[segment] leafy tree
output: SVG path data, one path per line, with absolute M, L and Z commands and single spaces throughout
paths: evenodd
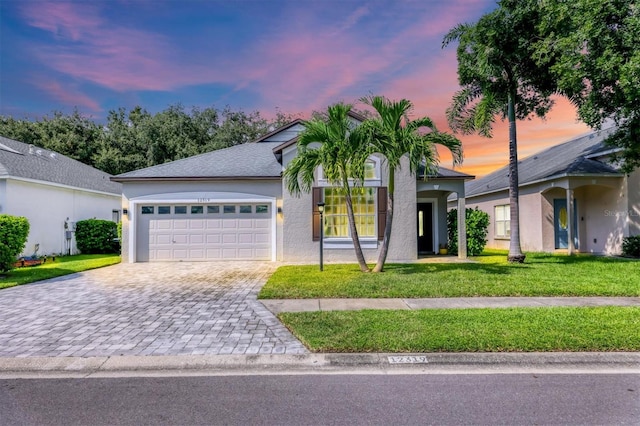
M 520 1 L 510 0 L 504 2 L 504 6 L 517 13 L 524 9 L 537 8 L 543 18 L 537 24 L 538 33 L 535 56 L 542 67 L 548 67 L 556 80 L 559 89 L 577 104 L 579 116 L 587 125 L 599 129 L 611 118 L 619 127 L 608 140 L 609 144 L 623 148 L 624 170 L 629 172 L 640 165 L 640 50 L 638 42 L 640 38 L 640 7 L 637 0 L 546 0 L 542 2 L 535 0 Z
M 46 116 L 39 121 L 17 120 L 11 117 L 1 117 L 0 122 L 0 135 L 57 152 L 87 164 L 92 164 L 92 157 L 98 149 L 100 134 L 100 128 L 91 120 L 83 116 L 76 108 L 71 115 L 66 115 L 59 111 L 54 112 L 52 117 Z
M 534 115 L 544 117 L 553 104 L 550 97 L 554 92 L 554 82 L 546 69 L 538 66 L 532 58 L 535 27 L 540 18 L 537 9 L 524 7 L 516 11 L 509 10 L 500 4 L 499 8 L 483 16 L 474 24 L 461 24 L 452 29 L 444 38 L 443 47 L 457 41 L 458 78 L 462 89 L 455 93 L 451 106 L 447 110 L 449 125 L 454 131 L 466 134 L 477 133 L 486 137 L 492 137 L 492 128 L 497 116 L 509 121 L 509 191 L 511 222 L 511 232 L 508 258 L 509 262 L 524 262 L 525 256 L 521 249 L 519 227 L 519 193 L 516 122 Z
M 365 163 L 368 157 L 365 140 L 360 129 L 348 115 L 351 109 L 351 105 L 339 103 L 328 107 L 326 120 L 315 118 L 304 122 L 304 130 L 299 134 L 297 155 L 287 166 L 284 172 L 284 176 L 288 191 L 293 194 L 310 191 L 315 179 L 315 173 L 318 167 L 322 167 L 325 179 L 332 185 L 340 189 L 345 197 L 349 227 L 356 255 L 361 271 L 368 272 L 369 268 L 366 264 L 358 236 L 353 208 L 352 197 L 353 190 L 350 179 L 354 186 L 361 185 L 364 179 Z
M 362 102 L 374 108 L 377 115 L 364 121 L 363 128 L 369 139 L 369 151 L 382 154 L 385 158 L 388 169 L 387 211 L 385 228 L 382 245 L 374 272 L 379 272 L 383 271 L 389 247 L 394 209 L 395 173 L 400 167 L 402 158 L 407 154 L 411 174 L 415 175 L 421 166 L 425 168 L 425 179 L 432 172 L 436 170 L 439 162 L 436 145 L 441 145 L 450 150 L 453 155 L 454 164 L 460 164 L 462 160 L 462 151 L 461 142 L 450 134 L 439 132 L 431 119 L 427 117 L 410 120 L 409 115 L 414 105 L 408 100 L 391 101 L 384 96 L 372 96 L 361 98 Z

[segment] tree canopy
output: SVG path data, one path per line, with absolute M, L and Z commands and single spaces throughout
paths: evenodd
M 537 22 L 533 56 L 541 66 L 550 70 L 557 84 L 557 90 L 566 95 L 577 105 L 580 119 L 593 128 L 599 129 L 611 119 L 617 126 L 617 131 L 608 139 L 608 143 L 622 149 L 621 157 L 624 161 L 623 168 L 628 172 L 640 166 L 640 50 L 638 42 L 640 38 L 640 6 L 636 0 L 544 0 L 503 0 L 500 4 L 517 14 L 525 10 L 537 9 L 541 19 Z
M 181 104 L 175 104 L 153 115 L 138 105 L 129 110 L 123 108 L 109 111 L 105 124 L 99 124 L 81 114 L 77 109 L 67 116 L 59 111 L 35 121 L 4 116 L 0 116 L 0 135 L 55 151 L 111 174 L 118 174 L 252 141 L 274 129 L 289 122 L 293 117 L 277 110 L 275 120 L 268 121 L 257 112 L 246 113 L 242 110 L 233 110 L 228 106 L 221 110 L 211 107 L 202 109 L 193 107 L 189 112 Z

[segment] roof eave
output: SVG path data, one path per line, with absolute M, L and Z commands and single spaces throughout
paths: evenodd
M 519 187 L 524 187 L 533 185 L 545 182 L 568 177 L 572 178 L 577 177 L 595 178 L 610 177 L 615 178 L 624 177 L 624 174 L 620 173 L 593 173 L 589 174 L 587 173 L 579 174 L 563 173 L 540 179 L 536 180 L 519 184 Z M 467 197 L 474 197 L 486 195 L 508 190 L 508 186 L 482 192 L 477 194 L 469 195 L 467 193 Z
M 121 183 L 128 182 L 145 182 L 156 181 L 160 182 L 173 181 L 218 181 L 241 180 L 281 180 L 281 176 L 176 176 L 174 177 L 111 177 L 112 181 Z

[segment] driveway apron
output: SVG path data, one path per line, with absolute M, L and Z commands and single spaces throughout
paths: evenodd
M 275 264 L 264 262 L 181 262 L 177 263 L 149 263 L 121 264 L 26 285 L 0 290 L 0 357 L 71 356 L 164 355 L 306 353 L 306 349 L 255 297 L 275 268 Z

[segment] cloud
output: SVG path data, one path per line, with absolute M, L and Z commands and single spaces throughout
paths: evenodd
M 63 86 L 59 82 L 49 79 L 40 79 L 34 79 L 36 85 L 41 89 L 48 93 L 54 98 L 67 105 L 72 105 L 81 108 L 89 109 L 90 111 L 97 112 L 101 111 L 100 105 L 97 101 L 82 93 L 73 87 L 67 85 Z

